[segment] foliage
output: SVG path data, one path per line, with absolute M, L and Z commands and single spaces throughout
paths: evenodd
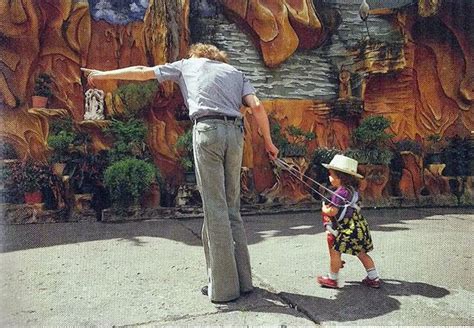
M 53 149 L 53 153 L 51 157 L 52 162 L 58 163 L 62 163 L 67 162 L 70 158 L 69 148 L 75 138 L 74 134 L 66 131 L 62 131 L 55 135 L 50 135 L 48 138 L 48 146 Z
M 425 150 L 427 154 L 434 154 L 442 152 L 444 150 L 442 149 L 446 147 L 446 139 L 444 138 L 439 134 L 432 134 L 428 136 L 426 141 Z
M 393 137 L 393 135 L 386 132 L 385 130 L 390 127 L 391 123 L 388 119 L 382 116 L 371 116 L 364 119 L 361 123 L 353 132 L 353 138 L 354 144 L 363 148 L 371 148 L 384 147 L 386 141 Z
M 393 157 L 393 153 L 389 149 L 387 141 L 394 136 L 386 132 L 385 130 L 390 127 L 391 123 L 388 119 L 382 116 L 371 116 L 364 119 L 361 123 L 352 133 L 352 137 L 353 147 L 345 152 L 346 155 L 357 160 L 361 164 L 376 164 L 388 165 Z
M 178 151 L 180 158 L 180 163 L 183 168 L 185 172 L 190 172 L 194 171 L 194 157 L 193 152 L 192 133 L 192 129 L 188 129 L 185 133 L 178 138 L 175 146 Z
M 278 123 L 275 118 L 271 117 L 269 118 L 270 124 L 270 130 L 273 141 L 275 145 L 279 150 L 282 157 L 290 157 L 305 156 L 307 152 L 307 142 L 315 139 L 316 135 L 312 132 L 304 132 L 301 128 L 291 125 L 282 131 L 281 127 Z
M 421 155 L 422 153 L 422 147 L 420 143 L 414 140 L 407 139 L 403 139 L 395 143 L 395 147 L 398 152 L 407 151 L 411 152 L 417 155 Z
M 466 137 L 462 138 L 457 135 L 449 139 L 447 147 L 443 150 L 443 162 L 447 164 L 443 174 L 447 176 L 470 176 L 474 174 L 474 146 L 473 141 Z
M 48 97 L 48 98 L 52 95 L 52 91 L 51 87 L 52 81 L 51 76 L 45 73 L 40 73 L 36 79 L 35 78 L 34 95 L 39 96 Z
M 341 154 L 340 150 L 333 148 L 316 148 L 312 155 L 311 162 L 310 167 L 311 165 L 311 171 L 314 175 L 314 179 L 318 182 L 323 183 L 328 181 L 328 170 L 321 165 L 324 163 L 330 163 L 330 162 L 336 154 Z
M 0 158 L 3 159 L 18 159 L 18 155 L 16 151 L 16 150 L 11 143 L 1 141 L 0 144 Z
M 348 149 L 343 153 L 347 156 L 357 160 L 359 164 L 385 165 L 389 165 L 393 157 L 393 153 L 388 149 L 374 148 L 366 149 Z
M 126 121 L 113 120 L 110 126 L 105 131 L 106 133 L 114 138 L 114 143 L 109 152 L 109 158 L 112 163 L 123 159 L 132 157 L 140 159 L 144 159 L 150 157 L 147 155 L 148 150 L 144 141 L 147 134 L 147 129 L 143 121 L 132 118 Z
M 114 92 L 119 96 L 123 102 L 126 108 L 127 114 L 131 117 L 135 117 L 140 115 L 145 109 L 149 107 L 154 99 L 158 89 L 158 83 L 155 81 L 146 81 L 148 82 L 133 83 L 129 83 L 121 86 Z
M 20 162 L 16 163 L 9 168 L 13 180 L 17 185 L 21 192 L 30 192 L 39 191 L 49 180 L 51 175 L 50 168 L 35 162 L 29 161 L 24 162 Z
M 125 208 L 132 205 L 137 205 L 141 195 L 147 190 L 156 178 L 155 173 L 155 167 L 150 163 L 134 158 L 127 158 L 114 163 L 106 169 L 104 176 L 104 182 L 111 195 L 112 202 L 120 208 Z
M 49 128 L 49 134 L 47 142 L 49 147 L 53 150 L 51 157 L 51 161 L 54 163 L 67 163 L 71 158 L 71 145 L 75 142 L 79 135 L 74 131 L 72 121 L 65 119 L 60 119 L 52 122 Z

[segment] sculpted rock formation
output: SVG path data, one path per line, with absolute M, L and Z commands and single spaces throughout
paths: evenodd
M 323 28 L 321 20 L 317 16 L 312 0 L 245 0 L 241 1 L 225 0 L 220 0 L 235 21 L 252 32 L 257 44 L 261 51 L 265 64 L 270 67 L 276 67 L 291 56 L 297 48 L 309 49 L 321 44 L 323 40 Z

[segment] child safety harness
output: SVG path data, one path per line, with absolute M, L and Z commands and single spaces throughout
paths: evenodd
M 337 221 L 339 222 L 344 219 L 344 217 L 349 207 L 353 208 L 357 211 L 361 210 L 357 203 L 359 199 L 359 193 L 353 189 L 353 195 L 350 201 L 338 194 L 334 191 L 326 187 L 320 183 L 316 181 L 310 177 L 300 172 L 294 167 L 287 163 L 283 160 L 277 157 L 274 161 L 275 165 L 281 169 L 287 171 L 296 178 L 307 187 L 317 194 L 323 199 L 332 205 L 339 208 L 339 213 Z M 336 197 L 342 200 L 343 204 L 336 204 L 330 199 L 314 188 L 309 184 L 303 180 L 303 177 L 310 181 L 331 194 Z

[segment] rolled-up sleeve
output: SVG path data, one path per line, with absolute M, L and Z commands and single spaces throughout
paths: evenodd
M 177 62 L 162 64 L 164 65 L 158 65 L 153 68 L 154 70 L 155 75 L 158 81 L 161 82 L 169 80 L 177 82 L 179 79 L 182 73 L 182 61 L 177 61 Z
M 250 94 L 255 94 L 256 92 L 255 88 L 253 87 L 251 83 L 243 73 L 243 80 L 242 97 L 243 97 Z

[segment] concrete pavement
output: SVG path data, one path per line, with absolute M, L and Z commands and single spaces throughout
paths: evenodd
M 65 223 L 34 225 L 1 225 L 0 281 L 0 327 L 124 326 L 129 327 L 177 326 L 263 326 L 370 325 L 474 325 L 473 297 L 474 289 L 472 250 L 474 212 L 472 208 L 425 208 L 421 209 L 397 209 L 363 210 L 371 227 L 375 250 L 371 253 L 385 283 L 380 290 L 369 289 L 359 284 L 365 273 L 356 257 L 345 256 L 346 265 L 341 274 L 345 286 L 338 290 L 319 288 L 314 277 L 327 271 L 329 261 L 323 232 L 318 213 L 308 212 L 253 216 L 245 217 L 256 288 L 255 292 L 227 305 L 213 305 L 198 291 L 206 282 L 203 251 L 200 238 L 201 219 L 179 220 L 161 220 L 120 223 Z

